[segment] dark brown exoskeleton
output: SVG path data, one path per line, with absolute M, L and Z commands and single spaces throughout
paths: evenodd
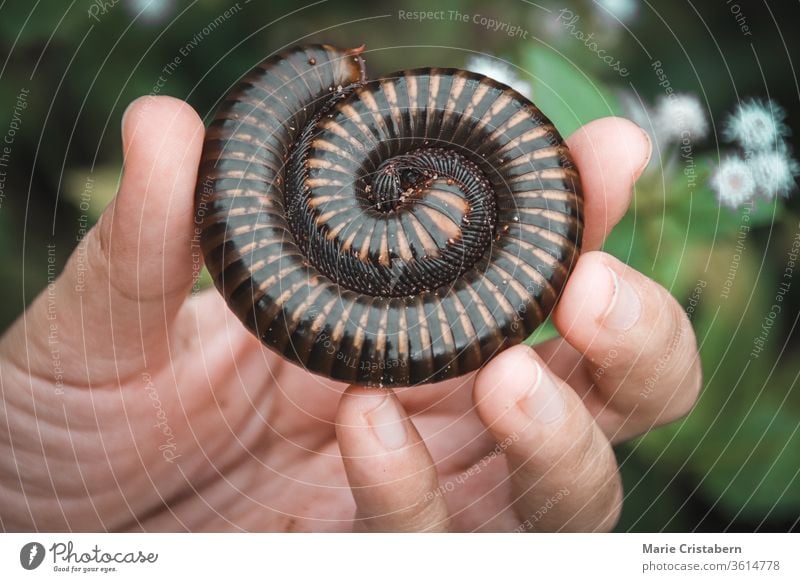
M 245 76 L 223 102 L 207 132 L 197 191 L 197 219 L 202 223 L 202 247 L 208 270 L 233 311 L 267 346 L 312 372 L 346 382 L 399 387 L 437 381 L 474 371 L 497 352 L 524 340 L 550 313 L 578 254 L 582 229 L 582 197 L 578 172 L 558 131 L 532 103 L 512 89 L 489 78 L 464 70 L 428 68 L 405 71 L 367 82 L 361 49 L 341 50 L 325 45 L 297 47 L 268 59 Z

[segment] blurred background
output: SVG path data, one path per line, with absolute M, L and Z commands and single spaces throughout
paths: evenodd
M 113 195 L 120 176 L 119 124 L 126 105 L 140 95 L 158 93 L 184 98 L 207 120 L 232 83 L 262 59 L 289 45 L 320 41 L 343 46 L 367 45 L 366 59 L 372 76 L 419 66 L 487 67 L 528 94 L 566 136 L 587 121 L 608 115 L 631 116 L 653 134 L 656 152 L 636 191 L 634 204 L 604 249 L 664 284 L 685 306 L 695 326 L 704 364 L 705 386 L 696 409 L 686 419 L 616 448 L 627 494 L 619 531 L 797 531 L 800 517 L 800 397 L 798 389 L 800 335 L 794 332 L 800 310 L 800 275 L 795 266 L 800 206 L 793 184 L 741 205 L 719 186 L 719 168 L 728 158 L 746 156 L 725 129 L 751 98 L 769 99 L 782 142 L 780 154 L 791 161 L 800 129 L 800 87 L 792 58 L 798 56 L 799 3 L 733 0 L 653 2 L 646 0 L 481 1 L 463 0 L 322 0 L 314 3 L 279 0 L 72 0 L 0 1 L 0 151 L 0 329 L 5 329 L 58 272 L 71 251 Z M 690 128 L 676 133 L 670 121 L 676 110 L 685 112 Z M 432 12 L 422 20 L 415 12 Z

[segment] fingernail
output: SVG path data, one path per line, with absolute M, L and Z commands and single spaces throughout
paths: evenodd
M 651 160 L 653 147 L 652 144 L 652 140 L 649 134 L 645 129 L 640 127 L 641 132 L 644 136 L 647 143 L 647 153 L 644 162 L 638 170 L 634 178 L 637 179 L 641 176 Z
M 534 373 L 530 388 L 519 402 L 520 407 L 530 417 L 543 424 L 552 424 L 561 420 L 565 413 L 565 402 L 556 384 L 544 370 L 539 362 L 531 355 L 533 361 Z
M 370 397 L 381 401 L 365 415 L 367 420 L 373 432 L 381 444 L 388 450 L 398 450 L 407 443 L 407 434 L 405 426 L 405 420 L 402 415 L 395 400 L 388 392 L 383 395 L 376 394 Z
M 613 285 L 613 290 L 611 299 L 601 319 L 603 324 L 609 328 L 620 331 L 626 331 L 633 327 L 639 319 L 641 314 L 641 302 L 638 294 L 628 282 L 622 278 L 611 268 L 607 267 L 611 277 Z
M 135 104 L 142 100 L 144 104 L 143 107 L 145 108 L 149 107 L 151 100 L 156 99 L 156 97 L 146 95 L 137 98 L 130 102 L 124 111 L 121 120 L 121 133 L 123 144 L 123 152 L 127 151 L 125 142 L 126 136 L 124 131 L 125 127 L 126 120 L 130 113 L 133 109 Z
M 124 135 L 124 131 L 125 123 L 127 117 L 132 109 L 133 105 L 138 101 L 138 98 L 130 102 L 124 111 L 122 116 L 121 119 L 121 131 L 123 131 L 123 135 Z
M 120 128 L 122 145 L 123 151 L 123 155 L 127 154 L 127 149 L 125 128 L 126 118 L 130 113 L 132 109 L 133 105 L 137 100 L 133 100 L 135 101 L 130 102 L 123 113 L 121 120 Z

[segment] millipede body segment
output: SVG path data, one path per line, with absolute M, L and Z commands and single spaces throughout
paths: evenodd
M 507 86 L 475 73 L 456 69 L 428 68 L 404 71 L 367 81 L 361 49 L 341 50 L 324 44 L 294 48 L 266 60 L 247 74 L 225 98 L 207 132 L 196 196 L 196 209 L 205 261 L 218 289 L 241 321 L 266 345 L 309 371 L 345 382 L 387 386 L 405 386 L 438 381 L 474 371 L 496 353 L 525 339 L 549 314 L 578 255 L 582 230 L 582 196 L 578 171 L 558 131 L 531 102 Z

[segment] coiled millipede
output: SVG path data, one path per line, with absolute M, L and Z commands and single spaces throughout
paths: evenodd
M 269 347 L 312 372 L 345 382 L 387 386 L 407 386 L 443 380 L 473 371 L 498 352 L 525 339 L 549 314 L 577 257 L 582 233 L 582 197 L 579 175 L 565 144 L 551 122 L 528 100 L 510 88 L 482 75 L 457 69 L 427 68 L 399 72 L 376 80 L 366 80 L 362 49 L 341 50 L 327 45 L 296 47 L 266 60 L 246 75 L 223 101 L 207 132 L 197 189 L 196 209 L 205 261 L 217 287 L 241 321 Z

